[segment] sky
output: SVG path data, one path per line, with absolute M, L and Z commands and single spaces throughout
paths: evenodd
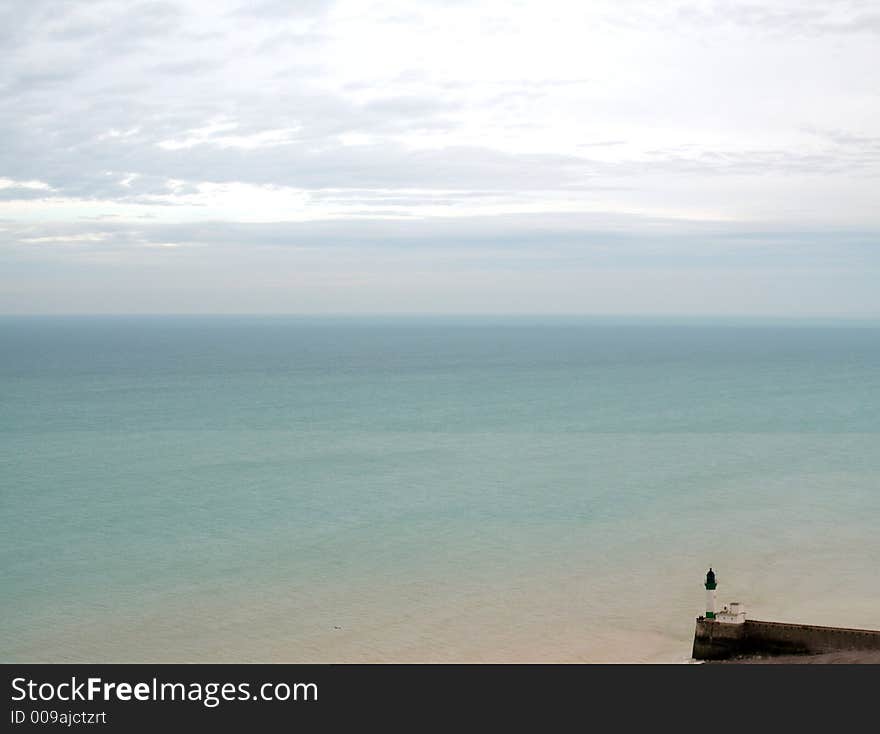
M 454 0 L 224 0 L 159 2 L 0 0 L 0 313 L 255 313 L 622 314 L 880 318 L 880 9 L 875 0 L 707 1 L 702 2 Z

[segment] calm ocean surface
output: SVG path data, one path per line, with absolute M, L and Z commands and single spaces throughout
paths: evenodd
M 741 600 L 754 617 L 880 628 L 880 327 L 868 325 L 660 323 L 564 319 L 40 318 L 0 318 L 0 658 L 4 661 L 329 661 L 686 660 L 707 565 L 717 569 L 719 601 Z

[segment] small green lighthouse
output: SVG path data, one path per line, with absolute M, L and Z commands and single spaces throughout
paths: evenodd
M 706 587 L 706 619 L 715 619 L 716 601 L 716 578 L 713 569 L 710 567 L 706 576 L 705 589 Z

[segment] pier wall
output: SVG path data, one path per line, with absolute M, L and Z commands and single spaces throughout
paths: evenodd
M 739 656 L 794 654 L 818 654 L 846 650 L 880 650 L 880 631 L 749 620 L 742 624 L 727 624 L 699 617 L 696 622 L 693 652 L 693 658 L 703 660 L 723 659 Z

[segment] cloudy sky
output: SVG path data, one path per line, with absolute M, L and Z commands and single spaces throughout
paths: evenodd
M 0 313 L 389 313 L 565 313 L 880 316 L 880 10 L 875 0 L 708 1 L 699 2 L 452 0 L 202 0 L 167 2 L 0 0 Z

